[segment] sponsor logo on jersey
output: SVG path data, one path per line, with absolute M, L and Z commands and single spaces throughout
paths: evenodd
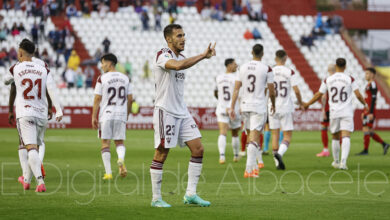
M 28 108 L 32 107 L 30 106 L 32 105 L 26 105 L 23 107 Z

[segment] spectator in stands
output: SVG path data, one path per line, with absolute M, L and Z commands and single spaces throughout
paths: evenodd
M 233 9 L 234 13 L 241 13 L 242 11 L 242 9 L 240 0 L 233 0 Z
M 69 18 L 75 16 L 77 16 L 77 9 L 75 5 L 76 4 L 71 3 L 73 4 L 69 4 L 66 8 L 66 16 Z
M 62 36 L 61 37 L 61 32 L 57 26 L 55 29 L 55 30 L 49 32 L 49 37 L 48 35 L 49 41 L 51 44 L 54 50 L 56 50 L 56 51 L 60 49 L 61 40 Z
M 201 13 L 202 19 L 207 20 L 209 20 L 211 18 L 212 12 L 212 8 L 207 6 L 205 6 L 201 11 Z
M 171 13 L 169 13 L 169 24 L 174 24 L 176 20 L 176 17 Z
M 51 58 L 50 58 L 47 50 L 46 48 L 42 51 L 41 55 L 41 59 L 46 62 L 49 66 L 53 66 L 53 62 Z
M 262 39 L 262 37 L 260 32 L 255 26 L 252 31 L 253 38 L 256 40 L 261 39 Z
M 251 31 L 247 28 L 244 34 L 244 39 L 248 40 L 253 39 L 254 39 L 254 37 Z
M 155 19 L 155 31 L 161 31 L 162 27 L 161 26 L 161 18 L 162 14 L 160 11 L 158 12 L 154 15 Z
M 0 66 L 5 66 L 6 62 L 8 58 L 7 55 L 8 55 L 6 51 L 6 48 L 3 48 L 0 52 Z
M 64 77 L 67 84 L 68 89 L 69 88 L 73 88 L 74 86 L 76 76 L 76 72 L 71 68 L 68 68 L 65 72 Z
M 92 0 L 92 10 L 94 11 L 98 11 L 98 7 L 100 3 L 100 0 Z
M 12 36 L 16 36 L 20 34 L 20 32 L 16 23 L 14 23 L 11 29 L 11 32 Z
M 144 71 L 143 78 L 145 79 L 149 79 L 150 73 L 149 61 L 147 60 L 146 60 L 143 67 L 143 73 Z
M 82 88 L 84 85 L 84 76 L 81 68 L 79 66 L 76 71 L 76 87 L 78 88 Z
M 8 34 L 6 29 L 3 27 L 2 29 L 1 27 L 0 34 L 0 42 L 5 41 L 7 37 L 7 33 Z
M 71 55 L 68 60 L 67 66 L 68 68 L 73 70 L 77 70 L 78 66 L 79 68 L 80 62 L 80 58 L 74 49 L 71 53 Z
M 111 43 L 109 39 L 107 37 L 103 40 L 102 44 L 104 49 L 104 52 L 105 54 L 110 52 L 110 47 Z
M 41 39 L 45 39 L 45 34 L 44 36 L 45 31 L 46 19 L 48 18 L 43 18 L 40 20 L 39 27 L 39 38 Z
M 306 46 L 310 47 L 308 48 L 311 49 L 311 48 L 314 44 L 313 45 L 314 39 L 314 38 L 312 34 L 311 34 L 307 36 L 302 36 L 300 40 L 301 45 Z
M 24 7 L 26 11 L 28 16 L 36 15 L 35 14 L 35 12 L 34 12 L 36 5 L 34 1 L 32 0 L 26 0 L 21 3 L 21 7 Z
M 177 4 L 176 0 L 168 0 L 168 9 L 167 9 L 169 13 L 173 13 L 177 14 Z
M 85 82 L 86 88 L 91 88 L 95 73 L 94 69 L 90 66 L 92 65 L 87 65 L 85 69 L 84 68 L 84 73 L 86 78 Z
M 64 57 L 65 55 L 65 61 L 67 62 L 72 51 L 74 47 L 75 39 L 73 35 L 74 34 L 68 33 L 67 34 L 65 38 L 65 52 Z
M 18 29 L 21 34 L 26 32 L 26 30 L 22 22 L 20 22 L 18 28 Z
M 144 10 L 141 14 L 140 18 L 142 23 L 143 29 L 145 31 L 149 30 L 149 18 L 148 14 L 146 10 Z
M 49 5 L 50 15 L 55 16 L 57 15 L 58 5 L 57 1 L 55 0 L 50 0 L 49 3 Z
M 50 9 L 48 4 L 44 4 L 42 8 L 42 11 L 43 15 L 42 19 L 46 18 L 50 16 Z
M 34 43 L 37 44 L 38 44 L 38 40 L 39 36 L 38 37 L 39 29 L 38 25 L 34 22 L 34 23 L 31 29 L 31 35 Z
M 90 12 L 89 5 L 87 1 L 84 1 L 81 5 L 81 3 L 80 1 L 81 6 L 81 10 L 83 14 L 83 16 L 88 17 L 90 16 Z
M 315 39 L 319 38 L 323 38 L 326 34 L 327 33 L 323 30 L 325 29 L 319 28 L 315 28 L 312 30 L 312 34 Z
M 221 9 L 219 5 L 216 5 L 213 11 L 212 12 L 211 18 L 219 21 L 223 21 L 224 19 L 224 13 L 222 9 Z
M 15 48 L 13 47 L 12 46 L 8 53 L 8 56 L 11 63 L 12 63 L 17 60 L 17 52 Z
M 313 28 L 322 28 L 323 27 L 322 16 L 321 12 L 318 12 L 316 20 L 315 27 Z
M 11 0 L 4 0 L 3 3 L 3 9 L 7 10 L 7 11 L 11 9 L 12 9 Z
M 102 19 L 103 18 L 106 16 L 107 12 L 109 12 L 110 8 L 105 4 L 101 2 L 98 7 L 99 15 Z
M 266 12 L 261 9 L 260 11 L 260 15 L 261 21 L 267 22 L 268 20 L 268 16 Z
M 337 15 L 331 15 L 328 19 L 326 23 L 329 28 L 333 30 L 333 33 L 339 33 L 339 32 L 343 25 L 343 20 L 341 16 Z

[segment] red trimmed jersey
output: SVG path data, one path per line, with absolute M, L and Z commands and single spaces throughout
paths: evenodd
M 320 93 L 324 94 L 328 92 L 329 99 L 330 117 L 331 119 L 345 117 L 353 117 L 352 95 L 354 91 L 358 90 L 358 87 L 353 77 L 341 72 L 336 72 L 336 73 L 328 77 L 323 81 L 319 90 Z
M 366 114 L 374 114 L 375 116 L 376 106 L 377 94 L 378 90 L 375 81 L 372 82 L 367 84 L 366 88 L 365 89 L 365 100 L 369 107 L 369 112 L 363 112 Z
M 9 70 L 13 78 L 16 88 L 17 93 L 16 98 L 16 118 L 27 117 L 35 117 L 43 119 L 47 119 L 48 109 L 47 101 L 46 96 L 46 85 L 50 83 L 54 83 L 53 79 L 49 74 L 49 70 L 43 66 L 34 62 L 25 61 L 23 62 L 19 62 L 12 66 Z
M 268 83 L 274 83 L 274 76 L 272 68 L 260 61 L 253 60 L 247 63 L 246 63 L 240 67 L 240 71 L 236 80 L 242 83 L 241 103 L 240 107 L 242 112 L 253 112 L 261 114 L 267 112 L 267 102 L 268 96 L 266 96 L 265 91 Z
M 292 87 L 298 85 L 297 74 L 292 70 L 284 66 L 276 66 L 272 68 L 274 75 L 275 97 L 275 104 L 276 112 L 274 113 L 282 114 L 294 112 L 294 106 L 292 96 Z M 269 102 L 269 113 L 271 106 L 271 102 Z
M 184 83 L 186 74 L 184 70 L 174 70 L 166 69 L 165 65 L 167 61 L 172 59 L 177 60 L 182 60 L 186 58 L 180 54 L 177 56 L 168 48 L 162 48 L 157 54 L 155 59 L 155 63 L 153 67 L 153 71 L 155 80 L 155 107 L 163 110 L 177 118 L 185 118 L 190 116 L 189 112 L 186 105 L 184 101 Z

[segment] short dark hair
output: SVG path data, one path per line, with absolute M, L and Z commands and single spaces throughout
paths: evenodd
M 234 62 L 234 59 L 233 58 L 229 58 L 225 60 L 225 67 L 226 67 L 230 64 Z
M 365 70 L 370 72 L 374 74 L 376 74 L 376 69 L 373 67 L 369 67 L 365 69 Z
M 117 58 L 114 54 L 110 53 L 103 55 L 100 60 L 102 61 L 104 60 L 112 62 L 113 65 L 115 66 L 117 63 Z
M 275 54 L 276 57 L 280 59 L 282 59 L 286 57 L 287 55 L 287 53 L 283 50 L 277 50 Z
M 263 50 L 264 50 L 262 45 L 260 44 L 255 44 L 252 49 L 253 52 L 256 57 L 258 57 L 262 56 L 263 52 Z
M 31 41 L 30 40 L 25 38 L 26 39 L 23 39 L 19 45 L 19 48 L 22 49 L 28 53 L 32 55 L 34 54 L 35 50 L 35 44 Z
M 346 66 L 346 60 L 343 58 L 337 58 L 336 62 L 336 66 L 340 68 L 345 68 Z
M 166 38 L 171 35 L 174 29 L 182 29 L 182 26 L 178 24 L 170 24 L 165 27 L 163 33 L 164 31 L 164 38 Z

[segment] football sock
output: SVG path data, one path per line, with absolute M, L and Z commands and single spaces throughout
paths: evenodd
M 218 140 L 218 146 L 220 158 L 221 159 L 225 160 L 225 156 L 226 142 L 226 136 L 224 135 L 219 135 Z
M 321 132 L 321 137 L 323 145 L 324 150 L 325 149 L 328 149 L 328 134 L 327 129 L 322 129 Z
M 247 139 L 247 135 L 245 131 L 242 131 L 241 136 L 241 151 L 245 151 Z
M 278 154 L 282 156 L 283 156 L 286 151 L 287 151 L 289 144 L 289 142 L 287 141 L 282 141 L 282 142 L 279 147 Z
M 44 183 L 41 171 L 41 160 L 39 159 L 39 155 L 37 149 L 32 149 L 28 151 L 28 162 L 31 169 L 38 182 L 38 185 L 43 184 L 45 184 Z
M 191 196 L 196 194 L 196 190 L 199 178 L 201 174 L 202 166 L 202 161 L 203 157 L 193 157 L 192 155 L 190 162 L 189 161 L 188 174 L 188 181 L 186 193 L 187 196 Z
M 364 150 L 367 151 L 368 151 L 370 140 L 370 133 L 368 132 L 364 132 Z
M 254 142 L 249 142 L 247 152 L 246 172 L 250 173 L 255 169 L 257 164 L 256 161 L 257 151 L 258 153 L 257 144 Z
M 21 165 L 23 176 L 26 177 L 26 173 L 29 168 L 27 167 L 29 166 L 28 163 L 28 154 L 27 150 L 24 146 L 20 145 L 22 146 L 19 146 L 19 151 L 18 149 L 20 163 Z
M 384 141 L 382 140 L 380 136 L 373 132 L 372 131 L 371 135 L 373 139 L 377 142 L 382 144 L 383 146 Z
M 271 136 L 271 132 L 269 131 L 265 131 L 264 134 L 264 151 L 268 151 L 269 147 L 270 138 Z
M 279 144 L 280 146 L 283 140 L 283 133 L 284 132 L 280 131 L 279 136 Z
M 116 151 L 118 156 L 118 159 L 120 159 L 124 161 L 126 149 L 124 145 L 122 143 L 121 145 L 117 145 L 116 147 Z
M 162 171 L 163 166 L 163 162 L 158 162 L 160 161 L 153 160 L 151 165 L 150 168 L 151 179 L 152 185 L 153 201 L 155 201 L 159 199 L 161 199 L 161 188 L 163 169 Z
M 111 167 L 111 155 L 110 150 L 107 146 L 107 148 L 103 148 L 101 151 L 103 163 L 105 168 L 105 173 L 108 174 L 112 174 Z
M 238 157 L 239 149 L 240 145 L 239 147 L 240 144 L 239 137 L 232 137 L 232 145 L 234 157 Z
M 45 144 L 43 141 L 41 145 L 39 145 L 38 151 L 40 160 L 41 160 L 42 163 L 44 158 L 45 152 Z
M 336 139 L 332 139 L 332 153 L 334 160 L 334 161 L 338 163 L 339 161 L 340 145 L 340 141 L 338 139 L 334 140 Z
M 350 150 L 350 137 L 344 137 L 342 138 L 342 142 L 341 153 L 342 151 L 341 159 L 341 163 L 346 164 L 347 160 Z

